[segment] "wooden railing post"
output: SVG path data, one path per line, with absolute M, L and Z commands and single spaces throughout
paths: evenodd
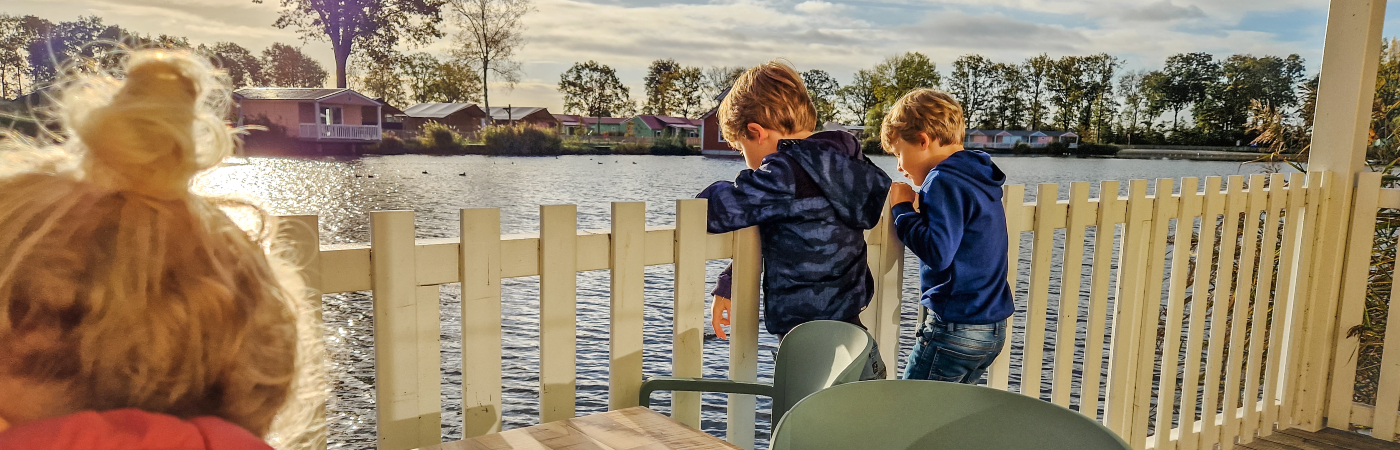
M 757 343 L 760 330 L 759 315 L 759 292 L 762 263 L 758 227 L 751 227 L 734 232 L 732 295 L 729 378 L 738 381 L 757 381 Z M 751 450 L 756 446 L 754 441 L 756 400 L 752 395 L 730 394 L 727 408 L 727 440 L 734 445 Z
M 462 355 L 461 360 L 464 437 L 474 437 L 501 431 L 502 419 L 502 336 L 501 243 L 500 209 L 464 209 L 460 211 L 459 277 L 461 281 L 461 305 Z
M 540 207 L 540 238 L 540 421 L 544 423 L 573 418 L 576 413 L 577 270 L 577 205 L 550 205 Z
M 1003 186 L 1003 201 L 1008 229 L 1008 268 L 1007 281 L 1014 295 L 1017 288 L 1018 271 L 1020 256 L 1021 235 L 1024 230 L 1022 224 L 1028 216 L 1033 216 L 1034 210 L 1025 206 L 1024 200 L 1025 187 L 1021 185 Z M 1006 321 L 1006 342 L 1003 350 L 994 361 L 987 374 L 989 387 L 1009 391 L 1010 357 L 1012 344 L 1011 331 L 1014 316 Z M 915 324 L 916 330 L 922 324 Z
M 1137 352 L 1141 318 L 1140 310 L 1146 303 L 1142 296 L 1142 287 L 1146 273 L 1149 229 L 1153 200 L 1146 195 L 1147 180 L 1131 180 L 1118 277 L 1117 291 L 1115 296 L 1106 407 L 1106 426 L 1121 436 L 1136 449 L 1142 449 L 1144 442 L 1132 440 L 1131 432 L 1133 408 L 1132 403 L 1137 367 Z
M 1345 430 L 1349 428 L 1358 357 L 1360 347 L 1359 336 L 1349 336 L 1349 328 L 1361 324 L 1366 307 L 1367 285 L 1373 247 L 1378 204 L 1382 174 L 1374 172 L 1360 173 L 1351 204 L 1351 227 L 1345 254 L 1337 314 L 1338 325 L 1335 329 L 1333 339 L 1335 343 L 1331 372 L 1330 403 L 1327 415 L 1328 426 Z
M 374 314 L 376 397 L 379 449 L 400 450 L 441 443 L 441 389 L 438 286 L 419 287 L 417 282 L 414 213 L 410 211 L 387 211 L 371 213 L 371 256 Z
M 870 303 L 860 315 L 861 321 L 875 339 L 880 351 L 880 355 L 888 368 L 887 375 L 891 378 L 898 378 L 899 374 L 895 370 L 898 366 L 900 323 L 902 303 L 904 256 L 904 248 L 895 231 L 889 205 L 883 210 L 879 223 L 870 231 L 867 243 L 878 250 L 868 255 L 867 261 L 875 283 L 875 287 Z M 919 298 L 910 299 L 917 306 Z
M 1126 215 L 1127 203 L 1119 197 L 1120 183 L 1116 181 L 1102 181 L 1100 185 L 1095 226 L 1095 240 L 1091 276 L 1089 315 L 1087 327 L 1084 369 L 1081 396 L 1081 412 L 1090 417 L 1098 419 L 1099 387 L 1103 379 L 1103 367 L 1104 334 L 1107 320 L 1111 275 L 1114 264 L 1114 253 L 1117 223 Z M 1108 422 L 1106 413 L 1103 422 Z M 1103 401 L 1108 404 L 1106 396 Z
M 636 406 L 643 375 L 644 293 L 645 270 L 644 259 L 646 211 L 644 202 L 614 202 L 612 206 L 612 220 L 610 258 L 610 312 L 609 345 L 610 362 L 609 375 L 609 409 L 613 410 Z
M 705 282 L 705 255 L 707 232 L 707 199 L 689 199 L 676 201 L 676 227 L 673 244 L 675 262 L 673 300 L 673 335 L 672 376 L 683 377 L 701 377 L 703 368 L 703 348 L 704 311 L 706 303 Z M 686 425 L 698 429 L 700 422 L 701 395 L 697 392 L 672 392 L 672 418 Z

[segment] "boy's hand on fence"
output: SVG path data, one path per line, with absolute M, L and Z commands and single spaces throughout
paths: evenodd
M 722 326 L 727 326 L 731 324 L 731 317 L 730 313 L 731 307 L 731 299 L 716 295 L 712 307 L 712 325 L 717 337 L 721 339 L 727 340 L 727 335 Z
M 889 202 L 891 206 L 897 205 L 901 203 L 911 202 L 917 211 L 918 208 L 917 195 L 913 190 L 910 185 L 902 182 L 893 182 L 889 194 Z

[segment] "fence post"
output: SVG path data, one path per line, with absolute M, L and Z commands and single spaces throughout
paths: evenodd
M 289 252 L 289 261 L 297 270 L 305 284 L 301 306 L 312 310 L 313 329 L 323 330 L 323 311 L 319 232 L 318 216 L 314 215 L 279 216 L 279 239 L 288 246 L 283 249 Z M 312 448 L 322 450 L 327 447 L 328 429 L 321 427 Z M 318 404 L 316 414 L 322 424 L 327 424 L 325 404 Z
M 1136 375 L 1137 341 L 1140 330 L 1141 316 L 1139 309 L 1143 307 L 1142 286 L 1146 272 L 1148 239 L 1153 200 L 1146 195 L 1147 180 L 1131 180 L 1123 238 L 1114 308 L 1106 407 L 1106 426 L 1121 436 L 1135 449 L 1142 449 L 1145 442 L 1134 440 L 1130 437 L 1133 407 L 1131 403 Z
M 376 404 L 379 448 L 387 450 L 402 450 L 441 443 L 441 428 L 438 303 L 436 285 L 420 289 L 416 280 L 414 212 L 410 211 L 385 211 L 371 213 L 371 256 L 375 342 Z
M 1338 176 L 1324 188 L 1323 208 L 1316 249 L 1342 249 L 1347 241 L 1348 222 L 1352 215 L 1348 209 L 1356 174 L 1364 171 L 1365 157 L 1385 13 L 1386 0 L 1332 0 L 1329 9 L 1308 172 L 1331 171 Z M 1324 426 L 1323 416 L 1329 400 L 1344 403 L 1350 408 L 1351 398 L 1327 398 L 1328 372 L 1332 367 L 1334 330 L 1337 325 L 1335 314 L 1341 264 L 1333 250 L 1314 254 L 1313 273 L 1293 275 L 1311 277 L 1314 281 L 1309 303 L 1311 321 L 1304 337 L 1309 344 L 1302 360 L 1305 378 L 1300 384 L 1301 428 L 1315 432 Z M 1326 426 L 1343 429 L 1349 425 L 1344 419 Z M 1352 380 L 1334 380 L 1334 382 L 1352 383 Z
M 610 272 L 610 317 L 609 340 L 610 363 L 609 376 L 609 409 L 613 410 L 636 406 L 643 375 L 644 270 L 645 216 L 645 202 L 613 202 L 612 207 L 611 249 L 609 262 Z
M 1100 185 L 1095 226 L 1095 238 L 1091 277 L 1089 313 L 1086 335 L 1084 371 L 1081 392 L 1081 412 L 1090 417 L 1098 418 L 1099 386 L 1103 380 L 1104 344 L 1104 335 L 1108 311 L 1107 307 L 1110 290 L 1111 273 L 1114 263 L 1114 251 L 1118 218 L 1126 216 L 1126 202 L 1119 197 L 1120 183 L 1116 181 L 1101 181 Z M 1106 411 L 1102 423 L 1108 423 L 1108 415 Z M 1089 396 L 1086 408 L 1083 396 Z M 1106 396 L 1103 400 L 1107 408 L 1108 400 Z
M 900 324 L 902 304 L 904 249 L 894 229 L 892 214 L 888 206 L 883 211 L 879 222 L 870 232 L 870 237 L 866 244 L 876 247 L 877 251 L 868 255 L 867 261 L 875 284 L 871 302 L 860 315 L 861 322 L 866 326 L 879 347 L 880 354 L 888 369 L 888 376 L 895 378 L 899 376 L 894 369 L 898 367 Z M 911 300 L 917 306 L 919 301 L 917 297 Z
M 705 297 L 705 254 L 707 234 L 707 200 L 703 199 L 677 200 L 676 207 L 677 216 L 673 245 L 675 261 L 673 298 L 673 335 L 672 376 L 683 377 L 701 377 L 703 368 L 703 340 Z M 672 415 L 677 421 L 698 429 L 700 422 L 701 395 L 697 392 L 672 392 Z
M 1005 211 L 1008 230 L 1008 265 L 1007 282 L 1014 295 L 1016 291 L 1020 256 L 1020 246 L 1022 230 L 1020 225 L 1025 215 L 1034 213 L 1033 209 L 1027 208 L 1024 204 L 1024 185 L 1003 186 L 1003 207 Z M 1006 340 L 1004 349 L 994 361 L 987 374 L 989 387 L 1002 390 L 1009 390 L 1010 360 L 1014 315 L 1006 320 L 1005 329 Z M 916 323 L 915 330 L 922 325 Z
M 545 423 L 574 418 L 576 402 L 577 276 L 577 205 L 549 205 L 540 207 L 541 226 L 540 230 L 540 423 Z
M 1382 173 L 1368 172 L 1359 174 L 1351 206 L 1351 228 L 1345 254 L 1337 314 L 1338 325 L 1335 330 L 1333 339 L 1335 344 L 1329 397 L 1331 401 L 1327 413 L 1329 427 L 1345 430 L 1349 428 L 1355 382 L 1357 358 L 1360 345 L 1358 336 L 1348 336 L 1352 326 L 1361 324 L 1366 307 L 1367 285 L 1375 233 L 1375 229 Z
M 499 432 L 501 428 L 502 410 L 502 335 L 501 246 L 500 210 L 495 208 L 465 209 L 460 211 L 459 276 L 461 280 L 461 305 L 462 355 L 461 360 L 464 438 Z
M 751 227 L 734 232 L 732 295 L 729 378 L 738 381 L 757 381 L 757 344 L 760 325 L 758 320 L 759 304 L 759 280 L 762 267 L 759 234 L 757 227 Z M 750 450 L 754 449 L 756 398 L 751 395 L 730 394 L 727 408 L 728 424 L 727 439 L 732 444 Z

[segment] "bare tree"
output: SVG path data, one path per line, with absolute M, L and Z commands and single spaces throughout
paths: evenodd
M 469 62 L 481 72 L 483 106 L 486 111 L 490 111 L 488 86 L 493 72 L 497 80 L 505 82 L 508 90 L 518 83 L 523 72 L 521 64 L 510 59 L 525 43 L 524 33 L 525 27 L 521 19 L 526 13 L 535 10 L 530 0 L 447 0 L 454 13 L 453 18 L 462 29 L 453 37 L 457 47 L 454 51 L 455 57 Z

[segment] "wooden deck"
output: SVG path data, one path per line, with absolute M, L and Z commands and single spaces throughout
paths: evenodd
M 1256 439 L 1248 444 L 1240 445 L 1236 448 L 1255 450 L 1400 450 L 1400 443 L 1389 442 L 1354 433 L 1340 431 L 1335 429 L 1327 428 L 1317 432 L 1308 432 L 1297 429 L 1280 430 L 1266 437 Z

